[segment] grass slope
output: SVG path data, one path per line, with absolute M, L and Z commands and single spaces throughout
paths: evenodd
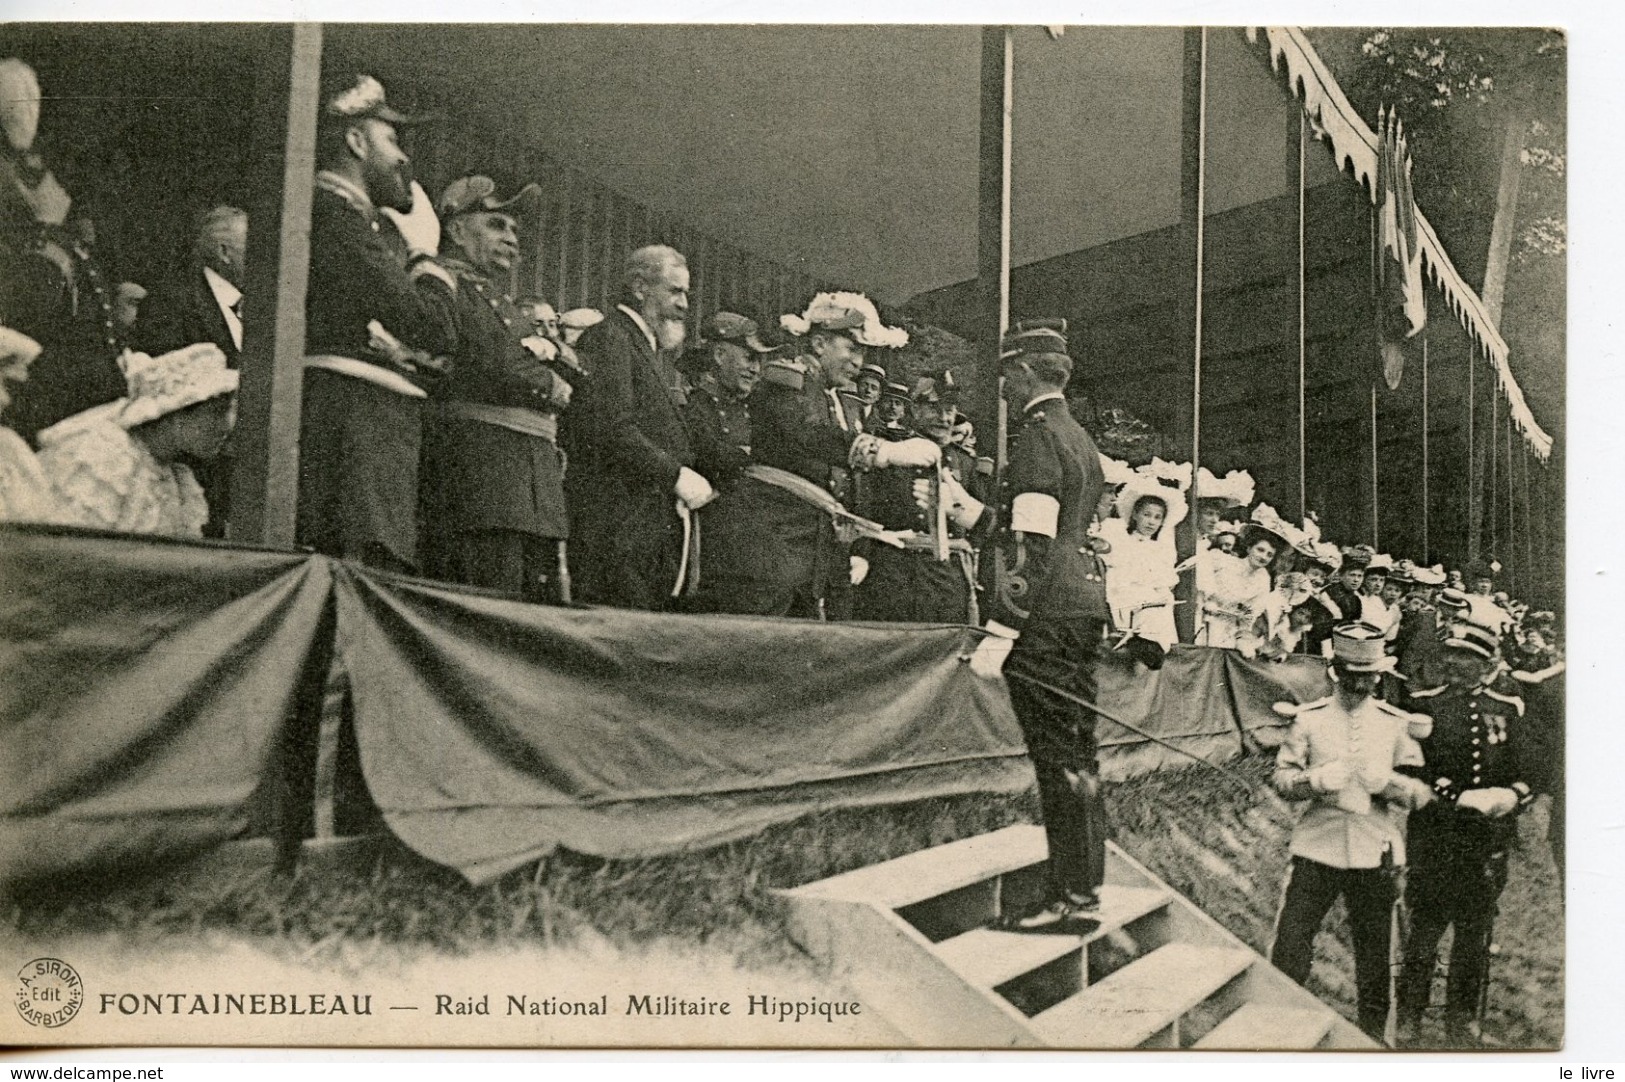
M 134 949 L 219 934 L 244 937 L 296 961 L 364 963 L 369 956 L 407 945 L 456 955 L 508 946 L 569 945 L 590 937 L 632 950 L 662 943 L 692 945 L 730 957 L 740 966 L 806 968 L 809 963 L 786 938 L 770 889 L 807 882 L 919 849 L 1036 818 L 1036 800 L 1031 793 L 1015 797 L 975 796 L 814 815 L 726 847 L 642 861 L 597 861 L 565 853 L 479 889 L 397 847 L 366 867 L 311 872 L 269 882 L 261 876 L 135 884 L 94 897 L 39 894 L 17 900 L 6 916 L 11 933 L 35 940 L 105 934 Z M 1257 950 L 1267 951 L 1287 862 L 1287 840 L 1297 812 L 1266 788 L 1270 760 L 1256 757 L 1233 766 L 1257 785 L 1249 790 L 1204 769 L 1165 771 L 1109 787 L 1109 802 L 1118 843 Z M 1549 1047 L 1561 1044 L 1563 923 L 1556 881 L 1538 814 L 1526 819 L 1501 908 L 1487 1028 L 1513 1047 Z M 1353 1019 L 1353 969 L 1341 906 L 1322 930 L 1310 990 Z M 1439 1039 L 1436 1017 L 1424 1035 Z

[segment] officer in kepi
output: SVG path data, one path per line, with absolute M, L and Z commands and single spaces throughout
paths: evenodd
M 1342 895 L 1348 914 L 1354 952 L 1359 1027 L 1376 1041 L 1383 1043 L 1390 1004 L 1389 962 L 1392 945 L 1392 909 L 1397 897 L 1397 872 L 1405 861 L 1403 813 L 1431 802 L 1434 793 L 1424 782 L 1396 771 L 1421 766 L 1424 758 L 1417 742 L 1432 729 L 1428 717 L 1408 713 L 1372 697 L 1382 674 L 1392 672 L 1396 659 L 1385 655 L 1382 629 L 1355 622 L 1337 627 L 1332 634 L 1334 695 L 1293 709 L 1294 721 L 1279 750 L 1273 785 L 1284 799 L 1309 802 L 1291 837 L 1292 862 L 1271 952 L 1271 963 L 1301 985 L 1308 982 L 1315 936 L 1332 904 Z
M 1419 1027 L 1430 997 L 1439 943 L 1447 927 L 1454 927 L 1445 1002 L 1445 1041 L 1454 1047 L 1483 1045 L 1482 1020 L 1491 940 L 1498 899 L 1507 879 L 1508 852 L 1516 834 L 1518 813 L 1532 801 L 1530 747 L 1521 697 L 1498 684 L 1499 638 L 1489 615 L 1449 589 L 1440 598 L 1448 620 L 1438 663 L 1446 683 L 1411 693 L 1409 706 L 1433 717 L 1432 735 L 1421 741 L 1424 764 L 1415 772 L 1439 798 L 1411 815 L 1408 828 L 1411 863 L 1407 893 L 1412 928 L 1398 987 L 1399 1040 L 1403 1047 L 1422 1043 Z
M 563 545 L 568 536 L 562 460 L 557 444 L 558 414 L 568 406 L 573 386 L 551 364 L 559 359 L 560 346 L 536 332 L 533 323 L 504 292 L 503 284 L 519 255 L 519 226 L 542 193 L 532 184 L 504 201 L 490 178 L 473 174 L 450 182 L 436 206 L 444 228 L 440 262 L 456 277 L 455 334 L 448 374 L 433 387 L 424 422 L 422 469 L 425 547 L 429 569 L 436 577 L 510 593 L 527 601 L 568 602 L 568 576 Z
M 1048 847 L 1049 892 L 1032 911 L 1001 913 L 999 926 L 1017 932 L 1078 934 L 1098 928 L 1105 867 L 1106 819 L 1100 784 L 1094 713 L 1076 700 L 1093 701 L 1096 691 L 1093 666 L 1108 616 L 1103 574 L 1087 531 L 1105 484 L 1098 447 L 1071 414 L 1064 392 L 1073 371 L 1063 320 L 1018 323 L 1001 343 L 1002 389 L 1014 416 L 1007 465 L 999 494 L 997 543 L 1004 566 L 1022 569 L 1026 590 L 997 588 L 989 605 L 988 633 L 971 658 L 972 670 L 987 677 L 1002 672 L 1035 769 Z M 954 518 L 963 529 L 975 530 L 986 512 L 950 490 Z

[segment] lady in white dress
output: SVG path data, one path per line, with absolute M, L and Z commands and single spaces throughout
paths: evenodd
M 154 358 L 143 354 L 127 354 L 128 397 L 77 414 L 40 433 L 40 464 L 74 523 L 99 529 L 180 537 L 200 537 L 208 515 L 207 499 L 184 459 L 206 460 L 217 456 L 233 426 L 239 373 L 229 369 L 219 347 L 206 342 Z
M 1099 534 L 1110 548 L 1101 555 L 1107 569 L 1106 581 L 1107 599 L 1117 631 L 1115 646 L 1149 669 L 1160 669 L 1167 650 L 1177 641 L 1173 591 L 1178 582 L 1174 530 L 1187 514 L 1186 502 L 1178 489 L 1144 477 L 1125 484 L 1116 501 L 1119 517 L 1104 521 Z
M 1241 531 L 1237 548 L 1239 556 L 1229 556 L 1217 550 L 1209 550 L 1202 607 L 1203 626 L 1197 643 L 1214 647 L 1241 649 L 1246 656 L 1253 656 L 1260 644 L 1253 632 L 1254 622 L 1263 611 L 1266 598 L 1272 589 L 1269 565 L 1286 544 L 1281 535 L 1256 523 L 1247 523 Z

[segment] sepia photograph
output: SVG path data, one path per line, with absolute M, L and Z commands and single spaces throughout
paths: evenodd
M 1569 35 L 1540 27 L 305 22 L 0 23 L 0 984 L 0 1047 L 1548 1051 L 1566 1046 L 1565 773 Z

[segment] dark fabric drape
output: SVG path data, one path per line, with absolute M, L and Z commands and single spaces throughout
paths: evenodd
M 966 664 L 979 633 L 957 626 L 873 625 L 545 607 L 361 568 L 316 555 L 0 526 L 0 885 L 62 874 L 94 874 L 188 856 L 235 837 L 309 828 L 321 679 L 335 649 L 348 675 L 359 764 L 340 754 L 339 789 L 370 792 L 390 830 L 422 855 L 481 883 L 563 846 L 588 854 L 629 859 L 722 843 L 814 811 L 982 791 L 1021 791 L 1033 778 L 1003 681 L 979 679 Z M 1287 722 L 1270 705 L 1328 693 L 1324 664 L 1313 658 L 1250 662 L 1229 651 L 1176 645 L 1159 672 L 1146 673 L 1114 653 L 1100 658 L 1100 706 L 1124 720 L 1213 763 L 1278 742 Z M 1118 780 L 1189 760 L 1104 719 L 1099 724 L 1103 776 Z
M 24 883 L 46 875 L 91 874 L 191 855 L 229 839 L 270 829 L 282 737 L 331 598 L 329 563 L 299 554 L 0 526 L 0 884 Z
M 524 605 L 347 568 L 338 575 L 339 648 L 352 674 L 363 771 L 390 828 L 417 851 L 480 882 L 560 846 L 610 858 L 644 856 L 735 839 L 819 808 L 912 800 L 961 792 L 1024 788 L 1032 778 L 1003 687 L 976 678 L 963 660 L 974 645 L 975 633 L 957 626 L 915 630 L 738 617 L 689 617 L 604 609 L 575 611 Z

